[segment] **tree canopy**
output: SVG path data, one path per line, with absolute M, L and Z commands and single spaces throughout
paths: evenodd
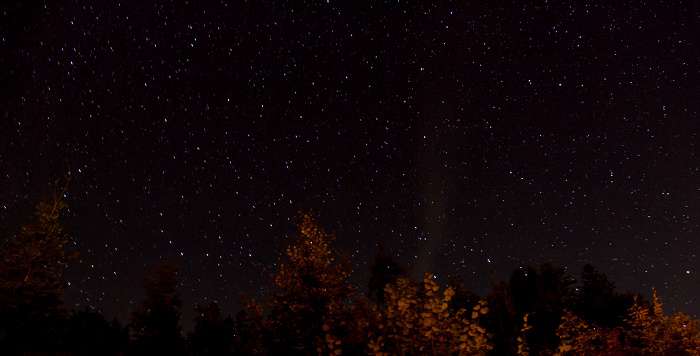
M 350 281 L 350 266 L 334 248 L 335 236 L 319 226 L 311 214 L 300 213 L 297 219 L 298 232 L 281 255 L 277 269 L 270 274 L 276 289 L 263 303 L 241 296 L 242 309 L 233 317 L 224 317 L 216 302 L 195 305 L 195 328 L 186 338 L 182 335 L 181 312 L 184 303 L 177 291 L 179 265 L 162 262 L 141 280 L 145 296 L 141 307 L 132 313 L 131 322 L 124 328 L 116 320 L 110 324 L 96 311 L 69 312 L 61 308 L 60 295 L 66 284 L 63 278 L 64 269 L 75 254 L 66 249 L 68 238 L 59 221 L 60 211 L 66 207 L 59 193 L 54 199 L 37 205 L 37 222 L 27 225 L 0 250 L 0 350 L 2 354 L 50 353 L 151 355 L 155 354 L 186 355 L 476 355 L 700 355 L 700 321 L 680 313 L 665 315 L 656 293 L 652 302 L 617 292 L 614 283 L 591 265 L 584 265 L 579 283 L 567 275 L 565 269 L 546 263 L 538 267 L 526 266 L 515 269 L 508 280 L 495 283 L 485 300 L 469 291 L 457 271 L 449 279 L 449 285 L 443 289 L 432 275 L 426 274 L 422 280 L 414 282 L 386 250 L 380 248 L 372 266 L 367 298 Z

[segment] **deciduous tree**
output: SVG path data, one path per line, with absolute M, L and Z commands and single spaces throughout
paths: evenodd
M 336 253 L 329 245 L 335 238 L 319 226 L 310 214 L 300 214 L 298 224 L 300 233 L 286 250 L 278 272 L 273 275 L 274 284 L 283 292 L 273 294 L 270 300 L 271 309 L 267 324 L 270 354 L 302 355 L 315 354 L 327 349 L 334 353 L 339 353 L 343 346 L 339 336 L 344 334 L 341 315 L 347 312 L 343 302 L 356 289 L 348 284 L 350 269 L 339 261 Z
M 0 249 L 0 306 L 8 308 L 54 308 L 57 304 L 61 293 L 66 286 L 63 274 L 70 260 L 76 256 L 77 252 L 72 252 L 67 249 L 69 238 L 59 221 L 60 213 L 67 206 L 62 199 L 68 185 L 69 178 L 63 189 L 58 189 L 57 181 L 52 199 L 38 204 L 36 208 L 36 215 L 38 222 L 24 226 L 18 234 Z
M 64 273 L 69 261 L 78 254 L 67 249 L 69 239 L 59 220 L 61 212 L 66 206 L 63 198 L 70 180 L 68 176 L 62 190 L 56 180 L 52 198 L 38 204 L 35 215 L 38 221 L 22 227 L 20 232 L 0 249 L 0 348 L 9 352 L 14 349 L 41 351 L 55 347 L 63 337 L 62 332 L 67 316 L 66 310 L 60 310 L 60 297 L 67 284 L 64 278 Z
M 488 312 L 487 301 L 481 301 L 469 310 L 461 309 L 455 313 L 451 313 L 448 306 L 456 291 L 449 287 L 441 294 L 433 276 L 426 274 L 421 285 L 415 284 L 404 278 L 398 279 L 395 285 L 387 285 L 385 304 L 376 308 L 377 313 L 375 335 L 371 335 L 368 346 L 370 354 L 378 356 L 389 355 L 484 355 L 493 348 L 489 341 L 490 336 L 479 322 L 482 316 Z
M 654 290 L 654 299 L 652 308 L 640 303 L 633 305 L 630 309 L 630 315 L 627 321 L 631 327 L 627 335 L 630 341 L 630 349 L 637 355 L 700 355 L 700 322 L 680 312 L 670 316 L 666 316 L 663 311 L 661 302 Z

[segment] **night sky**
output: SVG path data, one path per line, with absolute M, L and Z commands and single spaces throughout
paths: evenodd
M 34 205 L 51 196 L 54 180 L 72 169 L 63 222 L 79 254 L 67 271 L 66 307 L 81 310 L 89 306 L 126 323 L 144 298 L 139 279 L 163 259 L 180 264 L 185 326 L 192 322 L 191 304 L 219 301 L 224 314 L 235 314 L 239 290 L 262 299 L 272 288 L 269 273 L 296 231 L 293 216 L 312 209 L 323 227 L 336 234 L 335 247 L 347 253 L 355 269 L 352 280 L 365 288 L 372 259 L 381 243 L 415 276 L 432 271 L 443 283 L 456 268 L 465 278 L 466 288 L 486 296 L 492 282 L 507 278 L 516 266 L 552 262 L 577 279 L 584 263 L 591 263 L 615 282 L 619 292 L 639 292 L 648 297 L 655 286 L 667 310 L 700 316 L 697 294 L 700 278 L 700 50 L 700 3 L 693 1 L 585 5 L 482 2 L 430 5 L 410 1 L 372 2 L 219 2 L 207 1 L 61 2 L 3 1 L 0 10 L 0 234 L 5 242 L 33 218 Z

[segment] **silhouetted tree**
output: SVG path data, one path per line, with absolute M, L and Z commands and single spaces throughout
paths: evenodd
M 510 278 L 505 291 L 503 284 L 500 289 L 495 286 L 489 298 L 490 305 L 497 310 L 490 315 L 501 320 L 490 320 L 489 325 L 497 333 L 500 328 L 502 335 L 496 335 L 494 339 L 496 343 L 495 354 L 503 355 L 516 354 L 518 345 L 517 337 L 525 339 L 531 354 L 537 355 L 544 350 L 553 349 L 559 342 L 556 332 L 572 294 L 571 285 L 575 282 L 566 275 L 564 269 L 553 267 L 550 263 L 541 265 L 539 271 L 531 266 L 515 269 Z M 528 315 L 527 323 L 530 328 L 523 334 L 524 317 Z
M 375 256 L 373 264 L 370 268 L 371 274 L 368 285 L 369 299 L 379 304 L 384 304 L 385 294 L 385 286 L 389 284 L 395 284 L 398 278 L 406 275 L 406 270 L 397 263 L 392 255 L 386 251 L 384 247 L 380 244 L 379 250 Z
M 177 279 L 179 268 L 176 264 L 162 263 L 157 266 L 152 274 L 143 277 L 142 284 L 146 293 L 146 297 L 140 310 L 133 313 L 130 327 L 133 333 L 134 340 L 133 345 L 135 355 L 153 355 L 157 354 L 168 355 L 178 355 L 183 354 L 185 344 L 181 334 L 180 317 L 182 302 L 175 290 L 178 283 Z
M 123 353 L 128 343 L 128 334 L 116 320 L 111 323 L 107 322 L 101 313 L 86 308 L 83 312 L 74 312 L 71 316 L 67 326 L 67 333 L 65 339 L 66 349 L 76 354 L 87 355 L 119 355 Z
M 601 273 L 590 264 L 586 264 L 582 269 L 581 278 L 581 283 L 578 293 L 576 293 L 573 308 L 575 313 L 589 324 L 596 324 L 603 327 L 616 327 L 625 325 L 624 321 L 628 314 L 628 310 L 634 303 L 634 296 L 630 294 L 620 294 L 616 292 L 614 283 L 608 280 L 607 276 Z
M 455 273 L 449 277 L 449 285 L 455 293 L 451 300 L 450 305 L 450 310 L 454 313 L 460 309 L 464 309 L 469 310 L 477 304 L 481 299 L 479 296 L 468 290 L 465 290 L 463 286 L 463 279 L 460 273 L 455 270 Z
M 269 354 L 306 355 L 316 354 L 330 345 L 335 349 L 343 348 L 333 338 L 330 344 L 325 334 L 335 337 L 343 333 L 341 325 L 337 322 L 346 311 L 342 301 L 350 296 L 355 289 L 348 284 L 349 268 L 337 261 L 337 254 L 328 245 L 334 238 L 317 225 L 310 215 L 302 214 L 299 218 L 300 233 L 292 244 L 285 251 L 286 261 L 281 261 L 279 271 L 273 275 L 274 284 L 283 291 L 271 296 L 270 303 L 271 309 L 267 324 Z
M 116 350 L 116 355 L 124 355 L 126 349 L 128 349 L 130 341 L 129 328 L 128 326 L 123 326 L 121 322 L 115 317 L 109 324 L 111 330 L 108 336 L 108 345 L 114 345 L 114 348 L 111 350 Z
M 196 304 L 194 308 L 196 313 L 195 320 L 194 331 L 188 334 L 188 338 L 189 348 L 192 354 L 196 355 L 211 356 L 230 355 L 233 342 L 235 325 L 233 319 L 229 317 L 223 318 L 216 302 L 213 302 L 208 305 L 204 305 Z
M 235 325 L 233 347 L 234 355 L 243 356 L 253 356 L 266 354 L 263 345 L 263 337 L 262 333 L 265 325 L 262 306 L 255 299 L 249 299 L 242 295 L 242 299 L 241 304 L 245 307 L 237 313 L 235 319 Z
M 512 355 L 515 348 L 516 340 L 520 328 L 510 288 L 507 282 L 502 281 L 493 285 L 490 293 L 487 298 L 491 311 L 486 317 L 486 329 L 494 333 L 493 340 L 494 346 L 493 355 Z

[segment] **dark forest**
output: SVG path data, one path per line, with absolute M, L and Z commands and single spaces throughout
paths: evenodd
M 488 295 L 480 296 L 470 292 L 458 272 L 452 275 L 447 286 L 440 286 L 429 273 L 421 280 L 410 280 L 406 271 L 383 247 L 375 254 L 368 284 L 359 286 L 349 284 L 351 268 L 344 254 L 333 247 L 334 236 L 319 226 L 312 214 L 300 212 L 295 219 L 299 231 L 293 243 L 285 248 L 276 269 L 268 271 L 277 289 L 265 300 L 255 300 L 240 293 L 240 310 L 234 315 L 223 315 L 216 302 L 204 303 L 183 300 L 178 293 L 178 264 L 163 262 L 140 281 L 146 297 L 129 320 L 108 320 L 97 310 L 66 310 L 60 296 L 68 286 L 62 277 L 75 255 L 68 247 L 69 239 L 60 222 L 65 190 L 56 189 L 52 198 L 36 206 L 36 222 L 25 226 L 3 247 L 0 265 L 0 349 L 3 355 L 616 355 L 694 355 L 700 352 L 700 323 L 682 313 L 664 315 L 661 301 L 654 295 L 651 301 L 630 293 L 620 293 L 606 275 L 590 265 L 584 265 L 577 281 L 563 269 L 548 263 L 515 269 L 508 280 L 494 283 Z M 181 315 L 183 308 L 195 308 L 194 330 L 183 333 Z

